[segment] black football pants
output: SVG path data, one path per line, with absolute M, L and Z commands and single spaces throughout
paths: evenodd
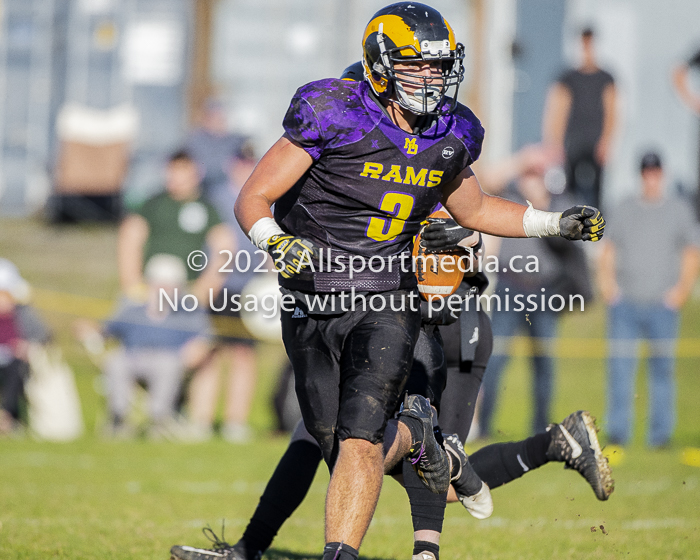
M 349 311 L 341 315 L 326 316 L 322 315 L 294 316 L 293 312 L 282 312 L 283 341 L 295 373 L 295 387 L 306 429 L 318 442 L 328 465 L 332 468 L 338 452 L 338 442 L 348 438 L 364 439 L 373 443 L 382 442 L 387 421 L 393 416 L 411 369 L 414 348 L 420 328 L 420 310 L 403 309 L 395 312 L 388 303 L 382 311 L 364 310 Z M 386 293 L 401 295 L 401 291 Z

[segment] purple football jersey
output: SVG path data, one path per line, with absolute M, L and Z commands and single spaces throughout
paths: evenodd
M 377 263 L 379 259 L 389 260 L 410 251 L 413 237 L 418 233 L 421 223 L 442 199 L 442 185 L 447 184 L 479 157 L 485 131 L 476 116 L 460 103 L 451 114 L 446 108 L 434 121 L 430 128 L 418 134 L 407 133 L 391 121 L 370 95 L 368 83 L 326 79 L 305 85 L 296 92 L 284 120 L 285 135 L 300 145 L 315 160 L 310 169 L 295 186 L 278 201 L 275 207 L 275 218 L 284 230 L 294 235 L 308 239 L 333 255 L 333 261 L 356 255 Z M 304 273 L 293 279 L 281 280 L 284 287 L 317 291 L 355 287 L 375 291 L 415 285 L 413 274 L 394 272 L 388 274 L 385 266 L 384 273 L 372 277 L 378 282 L 372 282 L 370 275 L 351 283 L 338 272 L 318 271 Z

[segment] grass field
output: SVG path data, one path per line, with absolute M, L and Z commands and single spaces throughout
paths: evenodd
M 78 441 L 61 445 L 28 439 L 0 440 L 0 559 L 167 559 L 172 544 L 207 544 L 199 529 L 209 522 L 216 531 L 225 517 L 227 540 L 236 541 L 287 441 L 269 434 L 272 423 L 268 402 L 281 350 L 265 346 L 252 423 L 257 436 L 254 444 L 234 446 L 218 439 L 202 444 L 103 441 L 95 434 L 104 410 L 103 398 L 95 390 L 97 370 L 70 335 L 70 324 L 77 314 L 101 317 L 110 307 L 105 301 L 116 296 L 115 231 L 108 227 L 50 228 L 29 220 L 1 220 L 0 225 L 0 256 L 12 259 L 36 289 L 36 303 L 53 328 L 76 377 L 88 433 Z M 643 444 L 646 398 L 644 375 L 639 377 L 636 436 L 622 463 L 614 468 L 617 489 L 608 502 L 600 503 L 579 475 L 550 464 L 493 493 L 496 509 L 492 519 L 475 521 L 457 504 L 448 507 L 441 550 L 442 559 L 535 559 L 700 558 L 700 468 L 682 464 L 680 458 L 684 447 L 700 447 L 700 306 L 696 300 L 684 313 L 678 364 L 679 426 L 671 449 L 649 452 Z M 604 309 L 594 305 L 584 314 L 564 319 L 559 354 L 555 412 L 560 418 L 578 408 L 587 408 L 601 419 L 604 402 Z M 380 504 L 362 549 L 363 558 L 408 558 L 411 553 L 411 526 L 406 497 L 396 483 L 387 479 Z M 306 501 L 282 530 L 267 558 L 318 558 L 323 536 L 323 501 L 328 475 L 322 467 Z M 521 356 L 511 361 L 496 422 L 500 440 L 524 437 L 529 423 L 529 382 L 526 359 Z

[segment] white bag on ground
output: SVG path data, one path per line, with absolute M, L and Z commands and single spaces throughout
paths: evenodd
M 25 386 L 25 390 L 28 402 L 29 424 L 31 430 L 38 438 L 56 441 L 66 441 L 75 439 L 82 435 L 84 428 L 80 402 L 72 370 L 63 359 L 59 348 L 31 344 L 28 355 L 30 367 L 30 375 Z

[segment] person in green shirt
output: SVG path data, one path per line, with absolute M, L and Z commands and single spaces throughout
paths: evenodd
M 226 254 L 220 251 L 234 249 L 234 244 L 230 231 L 222 221 L 213 206 L 203 199 L 200 190 L 200 173 L 196 163 L 186 151 L 178 151 L 169 158 L 165 173 L 165 191 L 147 200 L 138 211 L 127 215 L 120 226 L 118 241 L 118 264 L 121 288 L 127 296 L 136 297 L 142 292 L 144 263 L 155 254 L 168 254 L 178 256 L 184 263 L 188 263 L 188 256 L 194 251 L 207 251 L 210 261 L 202 271 L 197 271 L 188 266 L 188 279 L 191 291 L 199 300 L 201 305 L 208 304 L 210 288 L 217 295 L 225 279 L 219 270 L 226 261 Z M 201 257 L 194 262 L 200 265 L 205 261 Z

